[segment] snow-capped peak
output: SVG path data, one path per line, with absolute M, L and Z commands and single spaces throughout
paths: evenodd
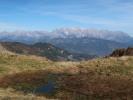
M 129 40 L 127 39 L 131 38 L 129 35 L 123 32 L 117 31 L 100 30 L 94 29 L 88 29 L 74 28 L 60 28 L 62 29 L 57 29 L 54 31 L 53 32 L 57 34 L 59 34 L 57 35 L 64 38 L 77 37 L 75 38 L 83 37 L 94 38 L 103 39 L 116 41 L 120 42 L 123 41 L 123 42 L 127 40 L 125 39 Z
M 115 41 L 120 42 L 126 42 L 130 40 L 131 39 L 132 39 L 129 35 L 123 32 L 116 31 L 100 30 L 94 29 L 90 29 L 74 28 L 59 28 L 61 29 L 57 29 L 51 32 L 43 31 L 20 31 L 8 32 L 4 31 L 6 32 L 0 32 L 0 40 L 5 40 L 5 41 L 9 40 L 13 41 L 17 41 L 24 42 L 22 41 L 29 42 L 40 42 L 45 39 L 52 38 L 59 38 L 57 37 L 64 38 L 83 38 L 81 37 L 94 38 L 103 39 Z

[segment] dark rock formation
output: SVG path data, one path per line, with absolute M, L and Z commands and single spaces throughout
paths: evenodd
M 115 57 L 128 56 L 133 56 L 133 47 L 129 47 L 126 49 L 122 48 L 124 49 L 118 49 L 114 51 L 112 52 L 114 53 L 110 54 L 111 57 Z

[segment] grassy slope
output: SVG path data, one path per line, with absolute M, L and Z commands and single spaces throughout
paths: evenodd
M 26 95 L 20 92 L 16 92 L 16 91 L 10 88 L 6 89 L 4 89 L 0 88 L 0 100 L 54 100 L 52 99 L 48 99 L 44 97 L 40 96 L 38 96 L 28 93 L 30 94 L 26 94 Z
M 48 61 L 44 58 L 32 56 L 26 57 L 28 56 L 22 55 L 8 54 L 2 53 L 4 54 L 0 54 L 0 72 L 1 72 L 0 74 L 3 75 L 5 74 L 14 73 L 26 70 L 34 70 L 41 69 L 45 68 L 46 65 L 47 67 L 50 62 L 51 61 Z
M 7 75 L 7 74 L 11 74 L 25 71 L 30 71 L 43 70 L 47 70 L 56 71 L 54 72 L 59 71 L 64 71 L 66 68 L 73 67 L 79 63 L 77 62 L 54 62 L 47 59 L 43 57 L 31 56 L 21 55 L 11 54 L 4 53 L 0 54 L 0 76 Z
M 29 75 L 30 76 L 34 79 L 34 71 L 38 71 L 41 70 L 42 72 L 35 73 L 35 77 L 37 75 L 36 80 L 40 80 L 45 77 L 41 77 L 38 75 L 46 75 L 42 73 L 48 72 L 51 74 L 61 74 L 55 78 L 59 79 L 58 80 L 58 84 L 60 85 L 60 92 L 59 90 L 57 94 L 56 92 L 56 97 L 65 98 L 67 95 L 67 99 L 69 96 L 69 99 L 73 97 L 78 97 L 83 99 L 80 100 L 87 100 L 82 98 L 91 98 L 90 100 L 101 98 L 106 100 L 108 98 L 120 98 L 120 100 L 123 98 L 128 98 L 132 100 L 133 86 L 133 57 L 110 58 L 101 58 L 93 60 L 88 61 L 76 62 L 53 62 L 48 60 L 44 58 L 32 56 L 17 55 L 9 54 L 0 54 L 0 77 L 6 77 L 4 78 L 10 81 L 10 77 L 12 81 L 7 84 L 11 87 L 13 86 L 9 84 L 12 84 L 19 80 L 21 82 L 18 78 L 22 75 L 26 77 L 26 73 L 30 73 L 31 72 L 33 74 L 27 74 L 30 79 Z M 6 92 L 5 91 L 1 89 L 0 94 L 6 94 Z M 20 73 L 20 75 L 19 74 L 12 76 L 12 75 L 16 73 Z M 13 81 L 13 77 L 17 77 L 14 79 Z M 26 81 L 27 83 L 30 81 Z M 21 80 L 23 81 L 26 79 Z M 17 92 L 13 92 L 16 93 L 17 95 Z

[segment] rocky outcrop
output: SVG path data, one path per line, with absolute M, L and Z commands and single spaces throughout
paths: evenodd
M 115 57 L 128 56 L 133 56 L 133 47 L 129 47 L 126 49 L 122 48 L 124 49 L 118 49 L 114 51 L 112 52 L 114 53 L 110 54 L 111 57 Z

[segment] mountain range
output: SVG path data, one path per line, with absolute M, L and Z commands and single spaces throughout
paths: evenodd
M 121 48 L 126 48 L 130 46 L 132 47 L 133 45 L 133 37 L 132 37 L 126 33 L 118 31 L 99 30 L 94 29 L 90 29 L 72 28 L 60 28 L 62 29 L 57 29 L 51 32 L 43 31 L 24 31 L 6 32 L 0 32 L 0 41 L 13 42 L 19 42 L 27 44 L 32 44 L 32 45 L 36 43 L 48 43 L 52 44 L 61 49 L 66 50 L 71 53 L 80 53 L 80 54 L 104 56 L 110 54 L 114 49 Z
M 82 54 L 70 53 L 67 51 L 54 46 L 54 45 L 47 43 L 41 43 L 31 44 L 27 44 L 16 42 L 1 42 L 0 44 L 0 48 L 1 52 L 15 53 L 19 54 L 30 55 L 34 55 L 38 56 L 45 57 L 53 61 L 71 61 L 86 60 L 91 59 L 95 57 L 94 55 L 87 55 L 83 54 L 85 55 Z
M 49 41 L 47 42 L 51 43 L 60 48 L 62 48 L 72 53 L 73 53 L 77 52 L 75 53 L 85 54 L 89 54 L 101 56 L 105 56 L 109 54 L 114 50 L 118 48 L 127 48 L 128 46 L 132 46 L 127 43 L 123 43 L 112 41 L 100 39 L 94 38 L 89 38 L 83 37 L 85 38 L 56 38 Z

